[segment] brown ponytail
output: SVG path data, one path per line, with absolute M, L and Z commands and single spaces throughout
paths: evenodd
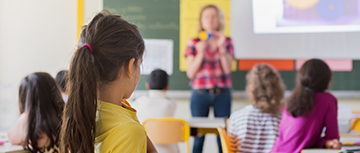
M 96 125 L 97 97 L 98 89 L 107 84 L 117 79 L 119 70 L 124 66 L 127 68 L 126 64 L 133 58 L 135 59 L 135 65 L 137 60 L 142 58 L 144 47 L 144 42 L 136 26 L 131 24 L 117 15 L 112 15 L 107 11 L 103 11 L 95 16 L 88 25 L 84 27 L 80 43 L 89 44 L 93 50 L 90 54 L 90 48 L 85 46 L 78 48 L 73 56 L 71 63 L 69 74 L 69 82 L 70 86 L 68 102 L 66 104 L 63 118 L 63 122 L 61 133 L 61 153 L 94 153 Z
M 326 63 L 319 59 L 311 59 L 304 63 L 304 64 L 299 71 L 297 75 L 296 87 L 293 90 L 291 96 L 287 100 L 287 112 L 291 114 L 295 117 L 304 115 L 310 111 L 314 106 L 314 100 L 316 92 L 324 92 L 328 87 L 329 83 L 331 79 L 332 73 L 330 69 Z
M 252 70 L 246 75 L 247 83 L 246 90 L 248 94 L 251 101 L 253 102 L 254 106 L 261 110 L 262 112 L 267 113 L 274 114 L 279 111 L 279 108 L 286 88 L 280 76 L 277 71 L 270 66 L 265 64 L 259 64 L 254 66 Z

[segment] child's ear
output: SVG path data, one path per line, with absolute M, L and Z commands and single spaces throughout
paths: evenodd
M 145 85 L 146 89 L 149 90 L 150 90 L 150 86 L 148 82 L 146 82 Z
M 135 64 L 134 66 L 135 58 L 134 58 L 130 59 L 130 60 L 128 64 L 128 68 L 126 74 L 130 79 L 132 79 L 135 69 L 134 70 Z
M 169 90 L 169 86 L 166 86 L 165 89 L 165 91 Z
M 70 88 L 70 84 L 67 84 L 66 87 L 66 92 L 65 90 L 66 94 L 69 94 Z

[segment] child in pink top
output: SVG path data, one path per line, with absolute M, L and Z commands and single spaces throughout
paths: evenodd
M 318 59 L 310 59 L 301 68 L 297 75 L 297 79 L 296 86 L 293 90 L 291 95 L 287 101 L 287 108 L 283 110 L 282 119 L 279 126 L 279 135 L 275 142 L 271 152 L 292 153 L 294 152 L 299 153 L 302 149 L 315 147 L 319 148 L 340 149 L 338 125 L 337 120 L 337 99 L 329 93 L 326 93 L 329 83 L 331 79 L 332 73 L 327 64 Z M 321 138 L 321 134 L 324 127 L 326 127 L 325 136 Z

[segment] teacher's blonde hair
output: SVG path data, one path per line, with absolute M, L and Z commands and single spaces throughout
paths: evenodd
M 200 12 L 199 22 L 199 26 L 198 28 L 199 32 L 204 31 L 203 27 L 201 22 L 202 16 L 203 11 L 209 8 L 212 8 L 216 10 L 217 11 L 218 23 L 218 28 L 217 26 L 216 31 L 223 31 L 225 27 L 225 19 L 224 14 L 221 9 L 220 10 L 217 6 L 213 5 L 207 5 L 203 7 Z

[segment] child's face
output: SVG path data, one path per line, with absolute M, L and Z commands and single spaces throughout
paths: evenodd
M 136 85 L 135 83 L 135 89 L 138 84 L 140 77 L 140 67 L 142 63 L 143 60 L 141 59 L 140 58 L 137 62 L 136 66 L 133 67 L 136 69 L 135 72 L 136 73 L 135 76 L 135 81 Z
M 129 84 L 129 90 L 130 88 L 129 93 L 123 98 L 127 99 L 129 98 L 136 88 L 138 84 L 140 77 L 140 67 L 143 60 L 142 59 L 138 59 L 140 60 L 137 60 L 136 66 L 134 62 L 134 65 L 131 67 L 133 68 L 132 72 L 133 72 L 131 79 L 129 82 L 130 86 Z
M 216 29 L 217 29 L 219 25 L 219 21 L 216 9 L 212 8 L 208 8 L 204 10 L 201 15 L 201 23 L 204 30 L 208 32 L 216 31 Z

